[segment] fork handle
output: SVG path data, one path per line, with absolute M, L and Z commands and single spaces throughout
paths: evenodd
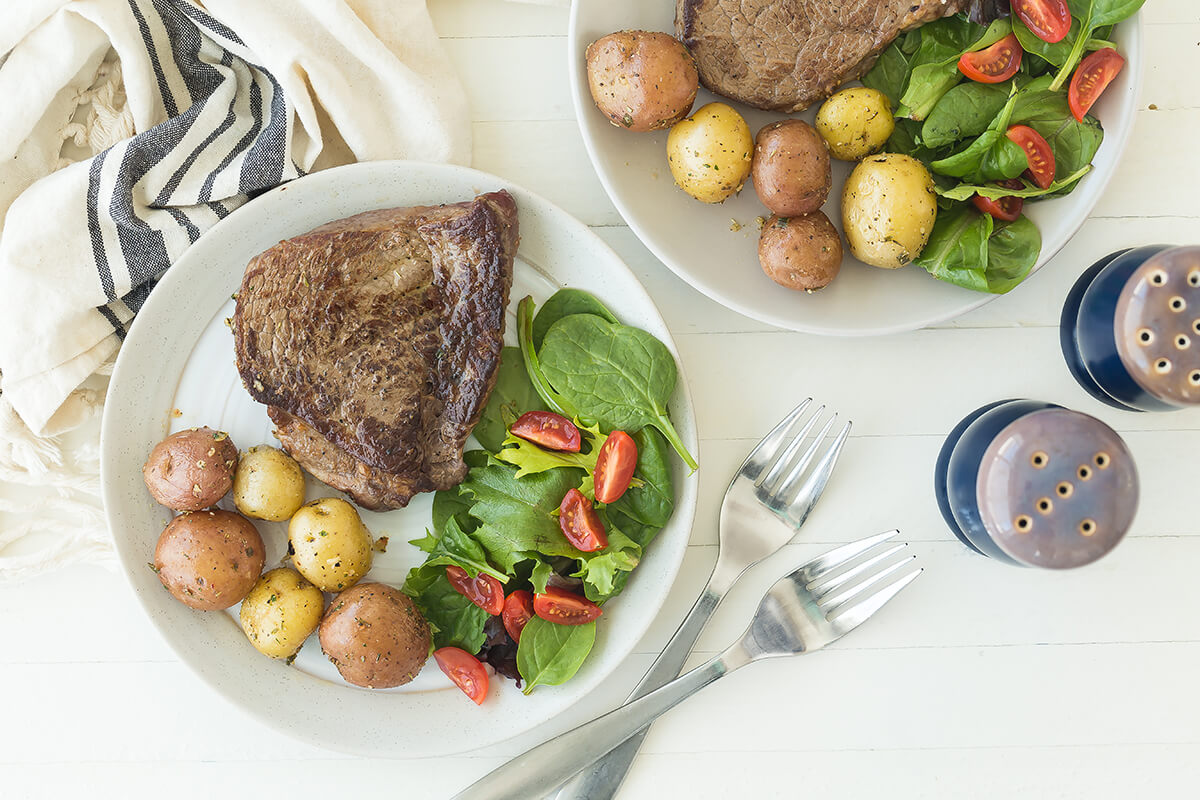
M 550 740 L 505 764 L 454 796 L 453 800 L 521 800 L 532 797 L 540 797 L 649 724 L 658 717 L 700 689 L 751 660 L 736 644 L 731 650 L 640 698 L 626 705 Z
M 678 676 L 699 635 L 721 601 L 732 580 L 728 580 L 719 562 L 708 584 L 662 652 L 631 694 L 629 700 L 635 700 L 667 683 Z M 554 796 L 554 800 L 609 800 L 615 796 L 631 766 L 648 731 L 647 727 L 636 733 L 606 755 L 566 783 Z

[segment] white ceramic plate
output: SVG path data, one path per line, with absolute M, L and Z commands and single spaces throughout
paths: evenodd
M 650 298 L 621 260 L 584 225 L 539 197 L 491 175 L 460 167 L 406 162 L 374 162 L 318 172 L 264 194 L 217 225 L 197 241 L 159 283 L 130 330 L 114 371 L 102 427 L 103 494 L 121 563 L 143 607 L 172 648 L 210 686 L 269 725 L 312 744 L 360 754 L 405 757 L 446 755 L 486 746 L 525 732 L 575 704 L 620 663 L 641 637 L 665 599 L 685 552 L 694 514 L 697 481 L 676 463 L 677 509 L 618 599 L 606 608 L 591 657 L 574 679 L 560 687 L 542 687 L 526 698 L 509 680 L 494 678 L 488 700 L 477 708 L 429 662 L 417 681 L 390 691 L 358 689 L 342 681 L 312 636 L 292 667 L 259 655 L 247 642 L 232 612 L 198 612 L 170 597 L 149 567 L 157 537 L 171 515 L 145 492 L 140 470 L 150 449 L 168 432 L 201 424 L 228 431 L 239 448 L 275 441 L 266 411 L 246 394 L 236 372 L 231 331 L 224 322 L 233 312 L 232 296 L 251 257 L 279 242 L 334 219 L 377 208 L 459 201 L 485 191 L 508 189 L 518 203 L 521 239 L 507 330 L 513 339 L 515 302 L 529 293 L 542 301 L 561 285 L 585 289 L 597 295 L 626 322 L 649 331 L 675 350 L 669 333 Z M 430 524 L 431 495 L 420 495 L 404 510 L 362 515 L 372 533 L 390 537 L 387 553 L 377 555 L 369 577 L 398 586 L 424 555 L 408 543 Z M 684 441 L 694 454 L 697 443 L 692 405 L 682 374 L 671 404 L 672 417 Z M 276 565 L 286 550 L 286 525 L 257 522 L 268 550 L 267 568 Z M 308 499 L 337 493 L 310 478 Z
M 950 320 L 995 298 L 936 281 L 920 268 L 883 270 L 863 265 L 847 253 L 840 274 L 828 288 L 810 295 L 781 288 L 764 275 L 758 263 L 756 217 L 770 215 L 760 203 L 749 180 L 740 195 L 718 205 L 706 205 L 687 196 L 674 185 L 666 160 L 666 131 L 636 134 L 614 127 L 593 105 L 586 79 L 584 52 L 588 43 L 615 30 L 636 29 L 673 32 L 674 3 L 669 0 L 579 0 L 572 5 L 568 55 L 574 105 L 589 155 L 607 192 L 621 214 L 643 243 L 676 274 L 716 301 L 747 316 L 785 328 L 827 335 L 875 335 L 910 330 Z M 1036 269 L 1055 255 L 1079 228 L 1100 197 L 1125 146 L 1135 113 L 1142 72 L 1140 16 L 1118 25 L 1115 39 L 1128 64 L 1092 110 L 1105 127 L 1105 138 L 1094 161 L 1094 169 L 1073 193 L 1063 198 L 1027 204 L 1025 208 L 1042 233 L 1043 245 Z M 840 228 L 840 194 L 849 165 L 834 160 L 833 187 L 823 212 Z M 730 103 L 744 115 L 753 133 L 784 115 Z M 694 108 L 715 100 L 732 102 L 701 89 Z M 797 116 L 812 122 L 817 106 Z

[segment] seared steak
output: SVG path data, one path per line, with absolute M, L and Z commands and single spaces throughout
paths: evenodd
M 415 493 L 456 486 L 467 473 L 461 451 L 494 385 L 500 355 L 513 263 L 519 238 L 515 201 L 503 190 L 457 204 L 371 211 L 330 223 L 279 244 L 254 258 L 245 270 L 233 322 L 238 370 L 250 394 L 267 408 L 285 449 L 316 478 L 351 495 L 361 506 L 372 509 L 404 507 Z
M 957 12 L 979 0 L 676 0 L 676 34 L 694 54 L 702 83 L 713 92 L 758 108 L 786 112 L 799 111 L 831 94 L 843 82 L 860 77 L 900 32 Z

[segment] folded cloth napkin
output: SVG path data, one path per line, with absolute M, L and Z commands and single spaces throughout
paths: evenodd
M 469 163 L 470 143 L 465 97 L 421 0 L 25 0 L 0 5 L 0 270 L 0 577 L 24 576 L 107 547 L 96 492 L 95 420 L 83 442 L 54 438 L 92 419 L 103 400 L 103 372 L 158 278 L 206 229 L 260 192 L 312 170 L 350 161 L 392 158 Z M 48 533 L 44 547 L 4 549 L 18 539 Z M 14 485 L 41 487 L 40 491 L 12 490 Z

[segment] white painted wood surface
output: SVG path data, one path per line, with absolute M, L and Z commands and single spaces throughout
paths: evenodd
M 1200 767 L 1200 410 L 1164 415 L 1121 414 L 1094 402 L 1070 380 L 1057 347 L 1057 316 L 1066 290 L 1082 268 L 1116 247 L 1155 242 L 1200 243 L 1200 89 L 1200 11 L 1192 0 L 1152 0 L 1145 6 L 1147 77 L 1130 148 L 1096 213 L 1060 256 L 1010 295 L 944 327 L 879 340 L 828 340 L 775 330 L 721 308 L 678 280 L 637 242 L 605 196 L 588 161 L 571 112 L 565 68 L 567 14 L 561 9 L 488 0 L 429 0 L 434 19 L 468 87 L 474 112 L 475 164 L 541 193 L 590 225 L 626 259 L 655 297 L 676 337 L 697 405 L 702 438 L 702 499 L 685 567 L 659 619 L 617 676 L 571 718 L 599 712 L 619 702 L 653 659 L 701 587 L 715 557 L 715 516 L 724 484 L 753 442 L 800 397 L 812 394 L 854 418 L 857 427 L 833 483 L 796 545 L 749 574 L 700 640 L 698 660 L 735 638 L 763 586 L 824 546 L 899 525 L 928 572 L 869 625 L 823 654 L 750 666 L 669 714 L 653 730 L 621 797 L 1050 798 L 1196 797 Z M 199 683 L 156 636 L 119 574 L 82 567 L 0 592 L 0 798 L 120 797 L 239 798 L 275 789 L 297 797 L 342 795 L 362 790 L 414 800 L 449 796 L 534 742 L 516 742 L 449 759 L 363 760 L 300 745 L 261 726 Z M 970 554 L 953 539 L 938 516 L 930 488 L 933 461 L 943 436 L 961 416 L 987 400 L 1016 396 L 1047 399 L 1100 416 L 1125 435 L 1139 463 L 1145 491 L 1134 531 L 1112 555 L 1093 566 L 1064 575 L 1007 568 Z

